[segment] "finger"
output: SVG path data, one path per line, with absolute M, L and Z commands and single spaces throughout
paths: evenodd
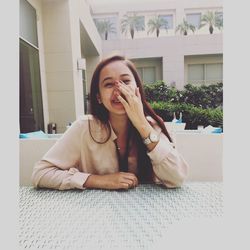
M 134 187 L 134 183 L 133 180 L 127 178 L 123 178 L 122 182 L 127 183 L 129 186 L 129 188 Z
M 134 187 L 138 185 L 138 180 L 136 176 L 132 175 L 127 175 L 123 177 L 126 178 L 128 180 L 133 182 L 133 185 Z
M 120 183 L 120 187 L 123 189 L 129 189 L 129 184 L 125 182 L 121 182 L 123 183 Z
M 137 179 L 137 177 L 134 173 L 130 172 L 120 172 L 122 173 L 126 175 L 126 176 L 130 176 Z
M 124 176 L 124 181 L 128 183 L 129 183 L 129 187 L 135 187 L 136 183 L 135 180 L 125 177 Z
M 126 178 L 132 180 L 134 184 L 134 188 L 136 186 L 138 186 L 138 179 L 136 175 L 132 173 L 128 172 L 120 172 L 124 178 Z
M 134 89 L 132 89 L 128 86 L 123 83 L 121 83 L 117 85 L 119 86 L 118 87 L 120 91 L 124 94 L 126 98 L 132 98 L 135 96 L 135 92 Z
M 118 88 L 121 93 L 127 98 L 131 98 L 132 97 L 132 93 L 128 92 L 130 91 L 123 86 L 121 84 Z
M 140 98 L 141 100 L 141 95 L 139 89 L 139 87 L 137 87 L 136 90 L 136 96 Z
M 122 103 L 125 109 L 128 108 L 128 103 L 121 95 L 117 95 L 118 100 Z

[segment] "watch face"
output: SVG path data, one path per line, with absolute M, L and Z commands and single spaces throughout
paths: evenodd
M 158 139 L 158 135 L 154 133 L 151 133 L 150 135 L 150 139 L 152 142 L 156 142 L 160 139 Z

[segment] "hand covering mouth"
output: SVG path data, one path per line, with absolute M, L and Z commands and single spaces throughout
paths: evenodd
M 119 95 L 114 96 L 114 99 L 110 100 L 114 103 L 122 103 L 118 100 L 117 96 Z M 126 97 L 121 93 L 120 96 L 127 101 Z

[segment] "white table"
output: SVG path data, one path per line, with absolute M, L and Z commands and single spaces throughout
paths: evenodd
M 21 249 L 86 249 L 90 250 L 95 249 L 153 249 L 153 246 L 162 238 L 162 234 L 167 231 L 171 225 L 183 219 L 212 218 L 220 218 L 223 213 L 222 182 L 191 182 L 183 185 L 183 188 L 172 189 L 168 189 L 164 187 L 155 185 L 141 185 L 134 189 L 126 191 L 90 190 L 77 190 L 61 191 L 46 189 L 35 189 L 32 187 L 20 187 L 20 205 L 19 222 L 20 227 L 19 244 Z

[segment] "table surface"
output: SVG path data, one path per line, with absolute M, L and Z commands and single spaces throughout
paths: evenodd
M 126 191 L 93 190 L 76 190 L 60 191 L 48 189 L 36 189 L 32 187 L 20 187 L 19 194 L 19 243 L 20 249 L 86 249 L 90 250 L 95 249 L 152 249 L 155 243 L 162 238 L 162 234 L 167 231 L 170 226 L 183 219 L 214 218 L 220 218 L 223 214 L 223 182 L 189 182 L 184 184 L 181 188 L 171 189 L 156 185 L 140 185 L 134 189 Z

